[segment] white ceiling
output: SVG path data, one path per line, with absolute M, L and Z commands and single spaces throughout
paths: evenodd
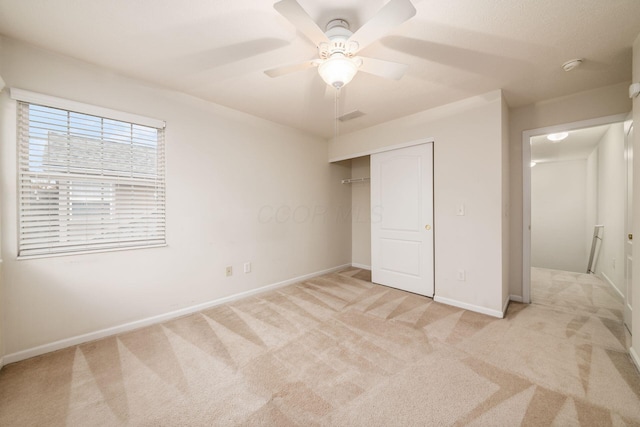
M 340 132 L 347 132 L 497 89 L 503 89 L 509 105 L 515 107 L 592 88 L 627 81 L 631 79 L 631 44 L 640 31 L 640 0 L 413 0 L 418 14 L 385 37 L 363 50 L 362 55 L 409 64 L 408 73 L 399 81 L 390 81 L 360 72 L 342 92 L 339 115 L 358 109 L 366 115 L 340 124 Z M 334 101 L 325 96 L 325 86 L 315 69 L 273 79 L 262 73 L 267 69 L 315 58 L 316 48 L 273 8 L 274 0 L 192 0 L 181 2 L 173 0 L 0 0 L 0 34 L 21 40 L 129 75 L 261 117 L 327 137 L 333 135 Z M 356 29 L 374 15 L 386 2 L 382 0 L 298 0 L 322 28 L 332 18 L 344 18 Z M 584 66 L 569 73 L 561 70 L 561 63 L 576 57 L 585 58 Z
M 587 159 L 596 147 L 604 135 L 612 125 L 603 125 L 577 130 L 569 131 L 567 138 L 559 142 L 553 142 L 548 140 L 546 135 L 536 136 L 531 138 L 531 159 L 537 163 Z

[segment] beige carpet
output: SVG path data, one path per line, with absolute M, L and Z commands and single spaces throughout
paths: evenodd
M 369 283 L 367 271 L 349 269 L 172 321 L 6 366 L 0 373 L 0 426 L 49 426 L 150 425 L 182 426 L 273 425 L 399 426 L 456 425 L 499 426 L 640 425 L 640 377 L 625 351 L 628 338 L 621 323 L 621 300 L 594 276 L 545 270 L 534 270 L 533 305 L 511 304 L 506 319 L 501 320 L 440 304 L 426 298 Z

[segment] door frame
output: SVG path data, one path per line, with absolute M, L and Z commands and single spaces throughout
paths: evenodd
M 436 245 L 436 239 L 435 224 L 436 220 L 435 215 L 435 193 L 436 189 L 435 185 L 436 181 L 436 165 L 435 161 L 436 155 L 435 150 L 436 146 L 434 137 L 430 137 L 402 142 L 369 149 L 348 155 L 330 158 L 329 163 L 338 162 L 371 155 L 375 154 L 418 145 L 431 143 L 433 146 L 433 152 L 432 150 L 433 160 L 432 170 L 433 176 L 433 218 L 433 231 L 434 235 L 433 240 L 433 263 L 434 285 L 434 299 L 437 285 L 435 281 L 436 261 L 437 256 L 435 247 Z
M 624 255 L 625 259 L 624 264 L 625 271 L 624 272 L 625 288 L 623 298 L 624 307 L 623 310 L 623 323 L 629 332 L 632 333 L 633 302 L 628 298 L 633 289 L 632 276 L 632 271 L 633 255 L 632 239 L 628 239 L 628 235 L 633 233 L 633 214 L 629 215 L 630 210 L 633 210 L 633 159 L 634 141 L 628 137 L 635 131 L 632 112 L 628 114 L 627 119 L 624 123 L 624 136 L 625 140 L 624 149 L 626 172 L 625 170 L 626 185 L 625 208 L 625 234 L 627 235 L 624 241 Z M 629 150 L 631 150 L 631 158 L 629 158 Z M 630 166 L 631 168 L 631 181 L 629 180 L 630 176 Z M 629 321 L 627 323 L 627 316 Z
M 530 141 L 531 137 L 553 133 L 576 130 L 596 126 L 623 122 L 628 119 L 629 113 L 618 114 L 590 119 L 523 131 L 522 136 L 522 236 L 522 302 L 527 304 L 531 303 L 531 232 L 530 228 L 531 220 L 531 150 Z
M 407 142 L 394 144 L 390 145 L 386 145 L 382 147 L 374 148 L 360 152 L 344 156 L 336 157 L 329 159 L 329 163 L 332 163 L 356 158 L 365 156 L 369 156 L 373 154 L 385 152 L 417 145 L 429 143 L 434 143 L 434 157 L 435 155 L 435 141 L 433 137 L 409 141 Z

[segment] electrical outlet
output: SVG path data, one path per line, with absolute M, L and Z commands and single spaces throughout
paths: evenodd
M 457 206 L 456 213 L 457 216 L 464 216 L 465 214 L 465 208 L 464 204 L 461 204 Z
M 232 266 L 227 266 L 226 269 L 226 275 L 227 277 L 232 276 L 233 272 L 233 270 Z
M 244 266 L 244 273 L 250 273 L 251 271 L 251 262 L 245 262 L 243 268 Z
M 457 280 L 460 281 L 465 281 L 466 279 L 466 273 L 464 269 L 459 269 L 457 273 Z

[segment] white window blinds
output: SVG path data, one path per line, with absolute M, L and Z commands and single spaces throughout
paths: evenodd
M 19 257 L 35 256 L 165 245 L 165 182 L 164 129 L 148 126 L 21 101 L 18 105 L 18 132 L 19 158 L 18 171 L 19 201 Z

